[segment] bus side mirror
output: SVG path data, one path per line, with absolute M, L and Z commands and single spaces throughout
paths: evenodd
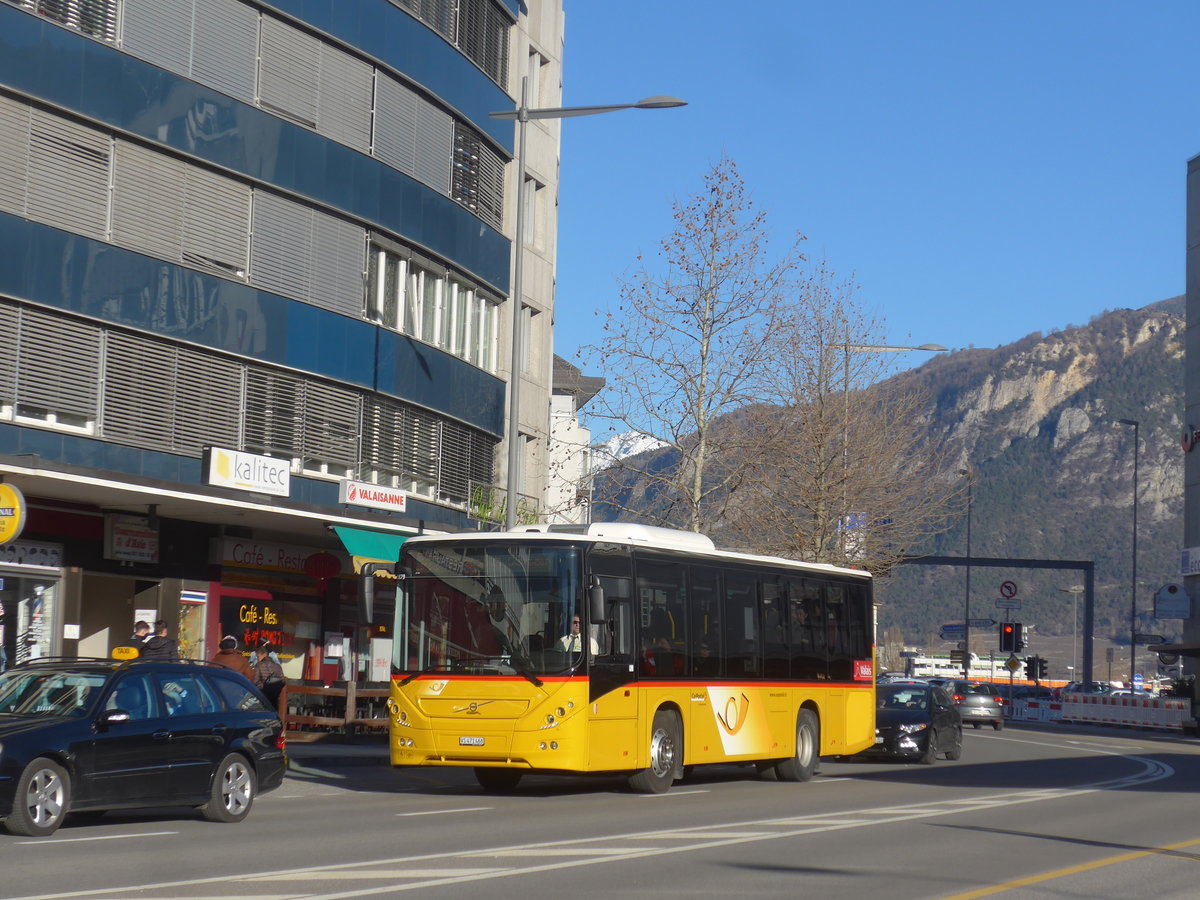
M 604 589 L 600 586 L 598 579 L 594 579 L 594 582 L 589 589 L 588 593 L 589 605 L 589 617 L 592 624 L 599 624 L 607 620 L 607 611 L 605 607 Z
M 369 624 L 374 621 L 375 577 L 377 572 L 382 572 L 394 573 L 395 569 L 392 565 L 380 563 L 363 563 L 360 572 L 358 595 L 359 616 L 361 624 Z

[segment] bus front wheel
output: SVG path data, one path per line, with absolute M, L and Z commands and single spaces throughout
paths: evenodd
M 802 709 L 798 712 L 796 731 L 796 749 L 792 757 L 777 764 L 775 768 L 777 776 L 781 781 L 802 782 L 810 780 L 816 772 L 819 755 L 819 724 L 816 716 L 811 710 Z
M 667 791 L 675 779 L 682 751 L 679 724 L 676 716 L 672 712 L 660 710 L 655 713 L 652 725 L 649 754 L 649 766 L 629 777 L 629 784 L 634 790 L 643 793 L 659 794 Z

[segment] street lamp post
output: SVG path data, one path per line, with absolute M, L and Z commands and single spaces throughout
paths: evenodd
M 1075 585 L 1069 588 L 1057 590 L 1073 595 L 1073 641 L 1072 664 L 1071 668 L 1073 672 L 1077 671 L 1078 664 L 1077 655 L 1077 634 L 1078 624 L 1077 607 L 1079 594 L 1084 592 L 1085 588 L 1081 585 Z
M 1133 481 L 1132 540 L 1130 630 L 1131 641 L 1130 656 L 1130 671 L 1129 684 L 1131 690 L 1134 685 L 1134 677 L 1136 672 L 1137 592 L 1138 506 L 1138 488 L 1139 436 L 1140 422 L 1130 419 L 1120 419 L 1119 423 L 1132 426 L 1134 430 L 1134 464 Z
M 962 469 L 957 473 L 967 479 L 967 515 L 966 548 L 964 620 L 964 641 L 963 672 L 965 678 L 969 678 L 970 652 L 970 591 L 972 551 L 971 545 L 973 491 L 973 475 L 971 471 L 966 469 Z
M 626 109 L 652 109 L 686 106 L 686 101 L 667 96 L 654 96 L 633 103 L 609 105 L 548 108 L 528 108 L 528 79 L 526 75 L 521 82 L 520 104 L 517 109 L 489 113 L 489 117 L 502 120 L 515 120 L 518 124 L 518 137 L 515 157 L 518 164 L 517 204 L 515 228 L 516 258 L 514 266 L 511 301 L 511 366 L 509 386 L 508 449 L 508 468 L 506 481 L 505 530 L 512 530 L 516 524 L 516 501 L 519 491 L 520 448 L 519 441 L 519 387 L 521 374 L 522 342 L 521 316 L 523 291 L 523 270 L 526 191 L 526 125 L 532 119 L 558 119 L 599 114 Z
M 846 536 L 849 528 L 850 512 L 848 505 L 847 483 L 849 476 L 848 445 L 850 370 L 850 353 L 855 352 L 895 352 L 918 351 L 941 352 L 949 350 L 942 345 L 929 343 L 912 346 L 851 343 L 848 323 L 843 344 L 844 370 L 843 397 L 843 468 L 842 513 L 840 535 L 842 562 L 846 562 L 847 551 Z

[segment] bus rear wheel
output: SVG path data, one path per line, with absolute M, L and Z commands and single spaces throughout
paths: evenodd
M 679 766 L 681 747 L 679 723 L 674 713 L 660 709 L 655 713 L 652 725 L 648 766 L 629 777 L 629 784 L 634 790 L 643 793 L 659 794 L 667 791 L 675 779 Z
M 493 792 L 510 792 L 514 790 L 522 779 L 523 772 L 518 769 L 487 767 L 474 767 L 474 774 L 481 787 L 485 790 Z
M 816 772 L 819 755 L 819 724 L 816 716 L 810 709 L 800 709 L 797 718 L 795 755 L 776 764 L 775 770 L 780 781 L 803 782 L 810 780 Z

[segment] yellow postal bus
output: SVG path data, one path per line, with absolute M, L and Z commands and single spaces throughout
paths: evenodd
M 872 582 L 866 572 L 716 550 L 710 539 L 694 533 L 619 523 L 568 530 L 536 526 L 514 532 L 420 536 L 403 544 L 394 628 L 390 739 L 393 765 L 472 767 L 483 788 L 511 791 L 526 771 L 569 773 L 624 773 L 639 792 L 665 792 L 688 765 L 748 763 L 790 782 L 811 779 L 820 755 L 852 754 L 874 744 Z

